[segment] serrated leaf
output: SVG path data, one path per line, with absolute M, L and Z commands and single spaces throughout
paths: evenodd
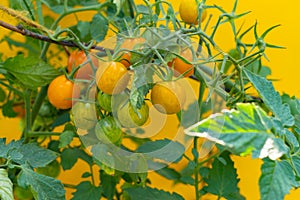
M 92 184 L 92 183 L 88 181 L 83 181 L 85 182 L 82 182 L 78 185 L 76 187 L 76 192 L 72 193 L 73 195 L 72 200 L 80 200 L 84 199 L 91 200 L 99 200 L 101 197 L 102 190 L 101 187 L 97 187 Z
M 237 173 L 235 167 L 234 169 L 234 164 L 230 157 L 228 152 L 225 152 L 219 156 L 224 160 L 222 162 L 219 158 L 215 158 L 212 164 L 212 168 L 209 170 L 207 178 L 203 178 L 207 184 L 207 186 L 203 187 L 204 191 L 218 196 L 219 197 L 225 197 L 226 199 L 237 200 L 241 200 L 246 199 L 240 194 L 238 186 L 239 179 L 237 177 Z
M 36 173 L 30 169 L 23 167 L 21 172 L 18 177 L 18 181 L 19 185 L 24 185 L 30 187 L 31 190 L 36 199 L 43 200 L 41 199 L 54 200 L 65 200 L 65 192 L 64 187 L 60 181 L 55 179 L 51 177 Z
M 57 70 L 49 65 L 39 58 L 37 57 L 32 56 L 28 57 L 24 57 L 24 55 L 20 54 L 15 57 L 7 59 L 4 63 L 3 65 L 6 70 L 17 78 L 20 83 L 26 88 L 35 89 L 42 86 L 46 85 L 49 83 L 56 77 L 61 74 L 57 71 Z
M 163 139 L 163 140 L 150 141 L 145 143 L 138 147 L 137 151 L 136 152 L 145 154 L 147 157 L 155 159 L 159 159 L 163 161 L 170 162 L 176 162 L 180 161 L 185 151 L 185 147 L 181 144 L 179 142 L 175 142 L 167 139 Z
M 13 192 L 13 185 L 11 181 L 8 177 L 8 174 L 6 170 L 1 168 L 0 169 L 0 199 L 3 200 L 12 200 L 14 199 Z
M 19 152 L 23 155 L 22 162 L 24 162 L 19 164 L 25 164 L 26 161 L 29 164 L 34 168 L 41 167 L 43 167 L 55 160 L 57 156 L 56 153 L 48 149 L 45 149 L 36 145 L 35 143 L 28 143 L 30 144 L 25 144 L 20 147 Z
M 284 199 L 284 196 L 289 193 L 295 183 L 295 176 L 293 172 L 293 170 L 291 166 L 286 160 L 278 161 L 273 161 L 268 159 L 264 159 L 264 162 L 261 168 L 262 173 L 259 181 L 261 200 L 265 200 Z
M 202 137 L 228 148 L 233 153 L 239 155 L 247 155 L 254 151 L 256 153 L 252 157 L 261 157 L 259 158 L 269 157 L 273 159 L 276 159 L 287 153 L 287 149 L 282 140 L 276 140 L 275 136 L 272 134 L 273 122 L 271 117 L 267 115 L 267 113 L 259 107 L 254 104 L 245 103 L 247 104 L 237 104 L 236 109 L 228 110 L 223 110 L 222 113 L 212 115 L 208 118 L 202 121 L 185 130 L 186 134 L 193 136 Z
M 78 155 L 76 153 L 75 149 L 69 148 L 65 149 L 64 149 L 61 154 L 61 163 L 62 167 L 64 170 L 68 170 L 72 168 L 74 166 L 78 159 Z
M 147 200 L 183 200 L 183 197 L 176 193 L 175 192 L 172 194 L 168 192 L 154 188 L 146 187 L 130 187 L 132 188 L 127 188 L 124 190 L 131 200 L 142 200 L 140 199 Z
M 108 29 L 108 23 L 107 19 L 100 14 L 95 14 L 93 18 L 91 23 L 90 32 L 91 35 L 94 40 L 96 40 L 96 42 L 98 42 L 102 41 L 105 37 L 107 33 Z
M 298 177 L 300 177 L 300 156 L 298 155 L 293 155 L 291 158 L 292 164 L 293 162 L 294 169 Z
M 293 126 L 295 122 L 293 117 L 291 113 L 290 107 L 285 103 L 286 104 L 283 104 L 279 93 L 275 91 L 274 87 L 270 81 L 263 77 L 261 77 L 247 70 L 244 70 L 244 72 L 256 89 L 267 107 L 272 111 L 275 116 L 275 117 L 279 119 L 283 125 L 289 126 Z

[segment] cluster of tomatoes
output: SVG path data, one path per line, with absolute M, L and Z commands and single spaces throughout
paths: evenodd
M 113 61 L 102 62 L 92 53 L 88 56 L 83 50 L 75 50 L 70 54 L 68 62 L 67 71 L 72 74 L 75 80 L 87 80 L 97 86 L 96 92 L 95 96 L 97 100 L 93 102 L 89 101 L 89 95 L 85 95 L 83 99 L 80 90 L 74 89 L 74 84 L 72 80 L 68 79 L 66 75 L 62 75 L 54 79 L 49 86 L 48 91 L 48 98 L 50 103 L 55 107 L 59 109 L 68 109 L 72 108 L 72 120 L 78 128 L 89 130 L 95 127 L 95 133 L 98 139 L 104 142 L 111 142 L 118 145 L 121 141 L 122 135 L 121 127 L 129 128 L 142 126 L 146 123 L 149 117 L 149 102 L 160 112 L 166 114 L 175 114 L 180 111 L 185 101 L 185 95 L 184 90 L 177 79 L 173 80 L 165 80 L 154 83 L 151 89 L 151 93 L 148 98 L 149 101 L 144 101 L 139 108 L 133 106 L 130 101 L 130 92 L 129 87 L 131 77 L 129 71 L 132 71 L 132 55 L 131 51 L 147 42 L 145 38 L 140 37 L 125 39 L 120 46 L 120 49 L 125 49 L 128 51 L 122 51 L 118 58 Z M 173 71 L 175 77 L 187 77 L 194 74 L 194 67 L 191 63 L 193 57 L 191 49 L 181 47 L 180 54 L 166 64 Z M 190 12 L 184 12 L 190 4 L 182 4 L 179 9 L 182 20 L 189 24 L 198 24 L 198 10 L 193 10 Z M 203 12 L 201 21 L 205 18 L 207 12 Z M 189 17 L 189 13 L 193 15 Z

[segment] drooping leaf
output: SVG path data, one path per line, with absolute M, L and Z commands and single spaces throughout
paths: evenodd
M 74 126 L 70 124 L 66 124 L 65 129 L 64 127 L 64 132 L 60 135 L 59 139 L 60 143 L 59 144 L 59 148 L 63 148 L 67 146 L 69 144 L 70 144 L 73 139 L 73 138 L 75 135 L 75 131 Z
M 288 149 L 282 140 L 277 140 L 272 133 L 273 123 L 272 118 L 264 111 L 259 107 L 253 104 L 247 104 L 237 104 L 236 111 L 235 109 L 229 110 L 225 110 L 220 114 L 213 114 L 208 118 L 192 126 L 185 131 L 188 135 L 207 138 L 209 140 L 217 143 L 228 148 L 233 153 L 239 155 L 249 155 L 252 151 L 254 157 L 261 157 L 259 158 L 269 157 L 273 159 L 276 159 L 287 153 Z
M 37 57 L 32 56 L 28 57 L 24 57 L 24 55 L 20 54 L 15 57 L 7 59 L 4 63 L 3 65 L 5 69 L 15 77 L 16 77 L 19 82 L 26 88 L 35 89 L 39 87 L 43 86 L 49 83 L 56 77 L 60 74 L 57 70 L 49 65 L 39 58 Z
M 171 193 L 161 190 L 155 189 L 157 188 L 143 187 L 130 187 L 132 188 L 127 188 L 124 190 L 126 194 L 127 195 L 129 196 L 131 200 L 142 200 L 140 199 L 147 200 L 183 200 L 183 197 L 176 193 L 175 192 L 171 194 Z
M 150 141 L 145 143 L 138 147 L 137 151 L 136 152 L 145 154 L 147 158 L 159 159 L 163 161 L 170 162 L 176 162 L 180 161 L 184 153 L 185 149 L 185 148 L 182 144 L 167 139 L 163 139 L 163 140 Z
M 94 40 L 96 40 L 96 42 L 98 42 L 102 41 L 105 37 L 107 33 L 108 29 L 108 23 L 107 19 L 100 14 L 95 14 L 93 18 L 91 23 L 90 32 L 91 35 Z
M 283 105 L 282 100 L 280 94 L 276 91 L 275 91 L 274 87 L 270 81 L 269 81 L 265 78 L 255 74 L 247 70 L 244 70 L 244 72 L 256 89 L 261 97 L 263 101 L 266 105 L 273 113 L 275 117 L 279 119 L 283 125 L 289 126 L 293 126 L 295 122 L 293 117 L 291 113 L 290 107 L 285 102 Z
M 113 196 L 114 198 L 116 188 L 117 180 L 115 176 L 106 174 L 102 169 L 100 172 L 100 178 L 101 184 L 103 191 L 103 195 L 109 200 L 113 200 Z
M 234 164 L 229 155 L 229 152 L 225 152 L 218 158 L 214 159 L 211 170 L 209 168 L 208 175 L 204 179 L 207 184 L 207 186 L 203 187 L 204 191 L 218 196 L 219 197 L 223 197 L 227 199 L 236 200 L 243 200 L 245 199 L 240 193 L 238 186 L 239 179 L 237 177 L 237 173 L 235 167 L 234 169 Z
M 170 180 L 179 180 L 181 177 L 180 173 L 178 172 L 174 169 L 169 167 L 165 167 L 155 171 L 158 174 L 165 178 L 166 178 Z
M 284 196 L 289 193 L 289 192 L 295 184 L 295 176 L 293 172 L 293 170 L 290 164 L 286 160 L 278 161 L 273 161 L 269 159 L 264 159 L 264 162 L 261 168 L 262 173 L 259 181 L 261 200 L 265 200 L 284 199 Z
M 99 200 L 101 197 L 102 189 L 99 185 L 99 187 L 94 186 L 91 182 L 87 181 L 83 181 L 85 182 L 82 182 L 78 185 L 76 187 L 76 192 L 72 193 L 73 195 L 72 200 L 80 200 L 84 199 L 91 200 Z
M 13 109 L 13 103 L 14 105 L 13 101 L 7 101 L 6 103 L 2 105 L 2 112 L 3 116 L 7 117 L 12 118 L 17 116 L 17 114 Z
M 31 190 L 36 200 L 37 199 L 58 200 L 65 200 L 65 191 L 64 187 L 60 181 L 55 179 L 51 177 L 36 173 L 30 169 L 23 167 L 21 172 L 19 176 L 18 177 L 18 184 L 21 185 L 25 186 L 30 187 Z
M 12 200 L 14 199 L 13 192 L 13 185 L 11 181 L 8 177 L 8 174 L 6 170 L 1 168 L 0 169 L 0 199 L 3 200 Z
M 67 148 L 63 150 L 61 154 L 61 163 L 62 167 L 64 170 L 68 170 L 72 168 L 74 166 L 78 159 L 78 155 L 76 153 L 75 149 L 71 148 Z

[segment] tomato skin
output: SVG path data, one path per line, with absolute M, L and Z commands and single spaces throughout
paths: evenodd
M 149 117 L 149 108 L 147 104 L 145 103 L 144 102 L 140 109 L 138 109 L 135 111 L 131 104 L 129 102 L 124 105 L 121 104 L 120 107 L 117 112 L 118 119 L 120 123 L 123 127 L 130 128 L 137 127 L 141 126 L 145 124 Z
M 101 142 L 105 143 L 109 143 L 118 144 L 120 141 L 122 137 L 122 131 L 119 124 L 116 121 L 113 117 L 110 116 L 103 119 L 99 120 L 97 124 L 96 123 L 95 132 L 96 136 Z
M 138 38 L 133 38 L 125 39 L 121 46 L 119 47 L 122 49 L 132 50 L 134 49 L 136 45 L 140 45 L 146 41 L 145 38 L 140 37 Z M 127 68 L 129 68 L 132 63 L 130 62 L 131 56 L 131 52 L 129 52 L 125 51 L 122 56 L 121 55 L 120 62 Z
M 26 114 L 25 107 L 24 109 L 24 104 L 20 104 L 22 105 L 15 105 L 13 106 L 13 110 L 16 114 L 17 112 L 17 117 L 20 118 L 24 118 Z
M 61 75 L 52 80 L 52 81 L 49 86 L 48 89 L 47 93 L 49 102 L 55 107 L 59 109 L 68 109 L 72 107 L 72 99 L 70 98 L 77 98 L 79 97 L 79 93 L 76 89 L 73 94 L 73 91 L 74 83 L 71 81 L 67 79 L 65 75 Z
M 103 92 L 107 94 L 116 94 L 120 93 L 125 90 L 129 82 L 130 77 L 125 66 L 122 63 L 118 62 L 110 62 L 105 65 L 98 68 L 96 75 L 96 82 L 99 89 Z
M 185 23 L 189 24 L 193 24 L 197 25 L 198 23 L 198 8 L 196 0 L 182 0 L 179 7 L 179 13 L 181 18 Z M 202 23 L 205 19 L 207 15 L 207 11 L 205 9 L 202 13 L 201 21 Z
M 79 128 L 87 130 L 94 128 L 97 122 L 97 117 L 95 105 L 93 104 L 81 102 L 76 102 L 72 108 L 72 116 L 71 118 L 77 128 Z
M 106 111 L 108 112 L 112 112 L 112 104 L 111 106 L 112 95 L 107 94 L 102 92 L 99 92 L 97 96 L 97 99 L 101 108 Z
M 94 72 L 93 67 L 89 62 L 87 57 L 84 51 L 83 50 L 79 50 L 77 49 L 71 53 L 68 59 L 67 68 L 69 73 L 71 72 L 73 68 L 77 68 L 80 64 L 86 63 L 75 73 L 74 78 L 80 79 L 84 79 L 88 80 L 92 79 L 93 76 L 94 78 Z M 99 63 L 97 58 L 91 53 L 90 56 L 90 58 L 95 68 L 98 68 Z
M 166 82 L 162 82 L 155 84 L 155 85 L 152 89 L 151 95 L 151 99 L 152 103 L 159 112 L 166 114 L 175 114 L 179 112 L 185 101 L 185 96 L 183 88 L 180 85 L 177 81 L 164 81 Z
M 172 61 L 168 63 L 168 65 L 170 68 L 174 68 L 174 74 L 177 78 L 180 75 L 186 73 L 184 72 L 188 72 L 184 75 L 184 77 L 188 77 L 194 74 L 194 68 L 192 64 L 189 64 L 185 62 L 185 61 L 178 57 L 177 57 L 172 60 Z M 186 48 L 181 51 L 181 56 L 187 60 L 187 61 L 192 62 L 193 58 L 192 51 L 188 48 Z

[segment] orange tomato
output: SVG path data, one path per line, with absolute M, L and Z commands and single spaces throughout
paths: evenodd
M 181 109 L 185 101 L 185 96 L 184 91 L 180 84 L 176 81 L 164 81 L 166 82 L 162 82 L 155 84 L 155 85 L 152 89 L 151 95 L 151 99 L 152 103 L 159 112 L 166 114 L 173 114 L 178 113 Z
M 174 75 L 177 77 L 182 74 L 187 73 L 183 76 L 185 77 L 188 77 L 194 74 L 194 68 L 192 64 L 189 64 L 185 62 L 185 61 L 178 57 L 172 60 L 172 61 L 168 63 L 168 65 L 170 68 L 174 68 Z M 192 62 L 193 58 L 192 52 L 189 48 L 185 48 L 181 53 L 180 55 L 187 60 L 187 61 Z
M 179 7 L 179 13 L 181 18 L 185 23 L 189 24 L 193 24 L 197 25 L 198 23 L 198 10 L 197 1 L 195 0 L 182 0 Z M 205 9 L 202 13 L 201 22 L 204 21 L 207 15 L 207 11 Z
M 121 49 L 132 50 L 133 50 L 135 46 L 144 43 L 146 41 L 145 38 L 139 37 L 140 38 L 135 38 L 125 39 L 121 46 L 120 47 Z M 131 52 L 125 51 L 121 57 L 120 60 L 120 61 L 127 69 L 132 63 L 130 62 L 131 56 Z
M 120 93 L 125 90 L 128 84 L 130 76 L 129 75 L 125 66 L 120 62 L 110 62 L 103 66 L 99 67 L 96 73 L 96 82 L 99 89 L 103 92 L 107 94 L 116 94 Z
M 78 98 L 80 94 L 79 94 L 78 90 L 74 90 L 74 92 L 73 93 L 74 84 L 73 82 L 67 79 L 65 75 L 61 75 L 61 76 L 56 77 L 49 85 L 47 93 L 49 101 L 53 106 L 59 109 L 68 109 L 72 107 L 72 98 Z
M 25 117 L 26 112 L 24 106 L 24 104 L 17 104 L 19 105 L 15 105 L 13 106 L 13 110 L 16 114 L 17 112 L 17 117 L 21 118 Z
M 89 80 L 94 76 L 94 72 L 93 67 L 89 61 L 84 51 L 82 50 L 76 50 L 72 52 L 69 57 L 67 67 L 69 73 L 71 72 L 73 68 L 77 68 L 80 65 L 84 63 L 86 63 L 76 72 L 74 77 L 80 79 L 85 79 Z M 98 66 L 98 59 L 91 53 L 89 56 L 95 68 L 99 67 Z

